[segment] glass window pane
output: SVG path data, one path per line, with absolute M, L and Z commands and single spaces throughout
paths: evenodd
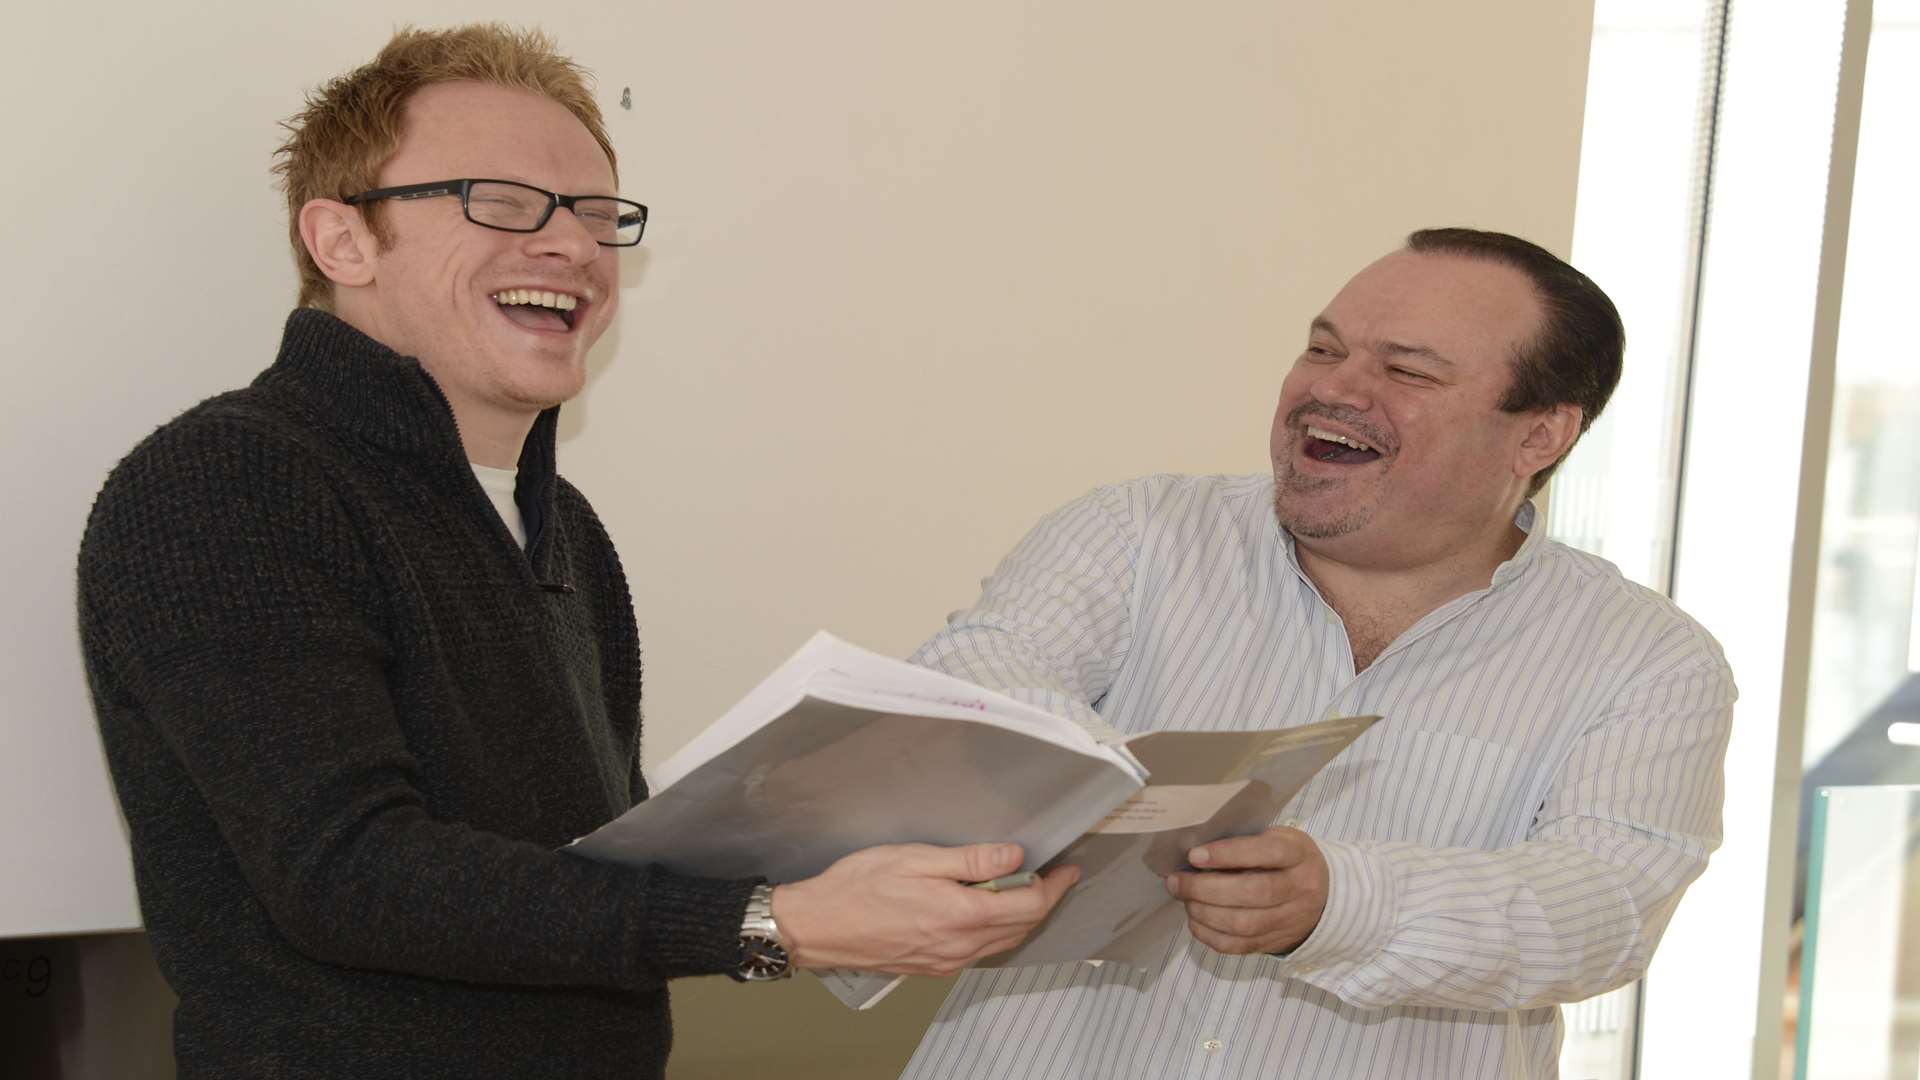
M 1825 492 L 1805 731 L 1794 917 L 1801 919 L 1809 909 L 1807 880 L 1815 789 L 1837 785 L 1920 784 L 1920 675 L 1916 675 L 1915 588 L 1920 525 L 1920 350 L 1910 326 L 1916 290 L 1915 252 L 1920 249 L 1920 204 L 1911 183 L 1920 162 L 1920 8 L 1920 0 L 1877 0 L 1868 51 L 1835 371 L 1835 392 Z M 1893 1054 L 1891 1043 L 1848 1045 L 1831 1004 L 1821 1019 L 1827 1041 L 1815 1043 L 1814 1075 L 1831 1075 L 1861 1054 Z M 1905 976 L 1874 1008 L 1914 1008 L 1915 980 Z M 1909 1030 L 1900 1044 L 1905 1076 L 1913 1076 Z M 1790 959 L 1789 979 L 1807 974 L 1801 956 Z M 1821 1000 L 1838 1002 L 1830 978 Z
M 1914 858 L 1914 837 L 1920 834 L 1920 787 L 1894 785 L 1821 788 L 1815 792 L 1805 944 L 1807 962 L 1799 997 L 1799 1051 L 1793 1075 L 1797 1078 L 1910 1078 L 1920 1066 L 1920 1018 L 1910 1006 L 1920 988 L 1920 935 L 1916 935 L 1916 903 L 1920 898 L 1920 863 Z
M 1548 535 L 1614 561 L 1630 579 L 1664 592 L 1669 576 L 1677 485 L 1681 402 L 1689 343 L 1687 320 L 1695 243 L 1694 218 L 1711 106 L 1710 44 L 1715 4 L 1596 0 L 1572 261 L 1610 293 L 1627 327 L 1627 355 L 1622 381 L 1606 410 L 1555 475 L 1549 495 Z M 1639 986 L 1633 985 L 1563 1009 L 1565 1032 L 1560 1063 L 1562 1076 L 1624 1080 L 1633 1076 Z
M 1613 561 L 1631 579 L 1664 592 L 1667 583 L 1674 521 L 1680 404 L 1688 348 L 1687 303 L 1693 288 L 1691 275 L 1697 163 L 1704 155 L 1704 95 L 1712 92 L 1704 65 L 1709 4 L 1650 3 L 1645 0 L 1597 0 L 1576 215 L 1573 261 L 1613 297 L 1628 332 L 1623 381 L 1606 409 L 1552 480 L 1549 535 Z
M 1756 1033 L 1767 878 L 1798 490 L 1846 0 L 1738 0 L 1731 12 L 1688 427 L 1673 597 L 1720 640 L 1741 689 L 1725 766 L 1724 841 L 1672 920 L 1646 982 L 1641 1075 L 1648 1080 L 1747 1075 L 1756 1056 L 1780 1055 L 1782 1032 L 1772 1021 Z
M 1911 325 L 1920 276 L 1920 204 L 1912 184 L 1920 169 L 1920 16 L 1920 3 L 1879 1 L 1869 51 L 1836 369 L 1835 399 L 1804 760 L 1810 768 L 1831 753 L 1878 703 L 1910 677 L 1916 545 L 1920 538 L 1920 342 Z

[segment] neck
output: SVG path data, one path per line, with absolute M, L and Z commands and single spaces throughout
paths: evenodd
M 453 412 L 465 455 L 470 462 L 495 468 L 511 470 L 517 468 L 526 439 L 538 414 L 502 414 L 497 411 L 464 407 L 449 395 L 449 402 Z
M 341 320 L 402 356 L 412 356 L 424 369 L 446 399 L 454 417 L 465 456 L 470 462 L 500 469 L 517 469 L 523 446 L 540 411 L 537 407 L 509 408 L 461 392 L 455 380 L 441 378 L 435 363 L 421 350 L 411 347 L 406 334 L 389 332 L 391 328 L 382 325 L 378 309 L 368 305 L 359 292 L 336 290 L 333 313 Z
M 1403 629 L 1454 598 L 1488 587 L 1497 568 L 1516 553 L 1526 536 L 1509 518 L 1501 529 L 1489 532 L 1484 539 L 1434 557 L 1400 562 L 1348 551 L 1341 544 L 1295 539 L 1300 566 L 1332 606 L 1346 618 L 1360 611 L 1379 617 L 1391 617 Z

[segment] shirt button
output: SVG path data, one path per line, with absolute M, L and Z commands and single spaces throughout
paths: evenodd
M 1201 1048 L 1208 1053 L 1215 1053 L 1219 1051 L 1223 1048 L 1223 1042 L 1217 1038 L 1208 1038 L 1201 1043 Z

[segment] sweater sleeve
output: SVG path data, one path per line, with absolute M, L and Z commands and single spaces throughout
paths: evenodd
M 325 466 L 290 440 L 238 422 L 173 424 L 122 462 L 97 500 L 80 553 L 79 595 L 82 642 L 100 723 L 142 725 L 175 758 L 191 789 L 169 793 L 178 811 L 210 818 L 254 896 L 291 947 L 322 963 L 447 979 L 535 986 L 653 987 L 672 976 L 728 971 L 737 957 L 737 927 L 753 882 L 712 880 L 598 863 L 432 816 L 384 674 L 398 646 L 384 632 L 386 596 L 406 583 L 384 580 L 361 548 L 361 532 L 374 524 L 353 520 Z

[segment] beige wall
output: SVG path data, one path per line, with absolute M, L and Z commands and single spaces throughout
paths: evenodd
M 1306 321 L 1346 276 L 1415 226 L 1458 222 L 1515 230 L 1564 251 L 1570 235 L 1591 4 L 1527 0 L 1150 3 L 1102 0 L 912 3 L 564 0 L 533 13 L 598 74 L 628 193 L 655 209 L 647 248 L 628 257 L 622 321 L 597 354 L 591 389 L 565 421 L 561 468 L 596 500 L 632 575 L 648 658 L 648 760 L 657 763 L 819 626 L 896 654 L 922 639 L 1040 513 L 1095 483 L 1150 471 L 1260 470 L 1269 408 Z M 509 3 L 345 0 L 313 14 L 267 4 L 138 5 L 43 5 L 14 18 L 15 48 L 0 73 L 14 166 L 0 177 L 12 327 L 4 362 L 14 413 L 5 429 L 8 589 L 1 677 L 14 692 L 0 730 L 0 935 L 77 933 L 136 924 L 124 852 L 79 677 L 70 617 L 72 549 L 100 476 L 138 436 L 203 395 L 243 382 L 268 361 L 292 283 L 266 157 L 304 87 L 367 58 L 396 23 L 530 15 Z M 928 987 L 854 1017 L 805 982 L 769 990 L 712 982 L 685 988 L 676 1076 L 739 1075 L 756 1060 L 833 1062 L 820 1075 L 891 1075 L 933 1003 Z M 72 1077 L 87 1049 L 154 1034 L 166 1005 L 136 938 L 58 938 L 73 985 L 122 987 L 74 1001 L 57 1038 Z

